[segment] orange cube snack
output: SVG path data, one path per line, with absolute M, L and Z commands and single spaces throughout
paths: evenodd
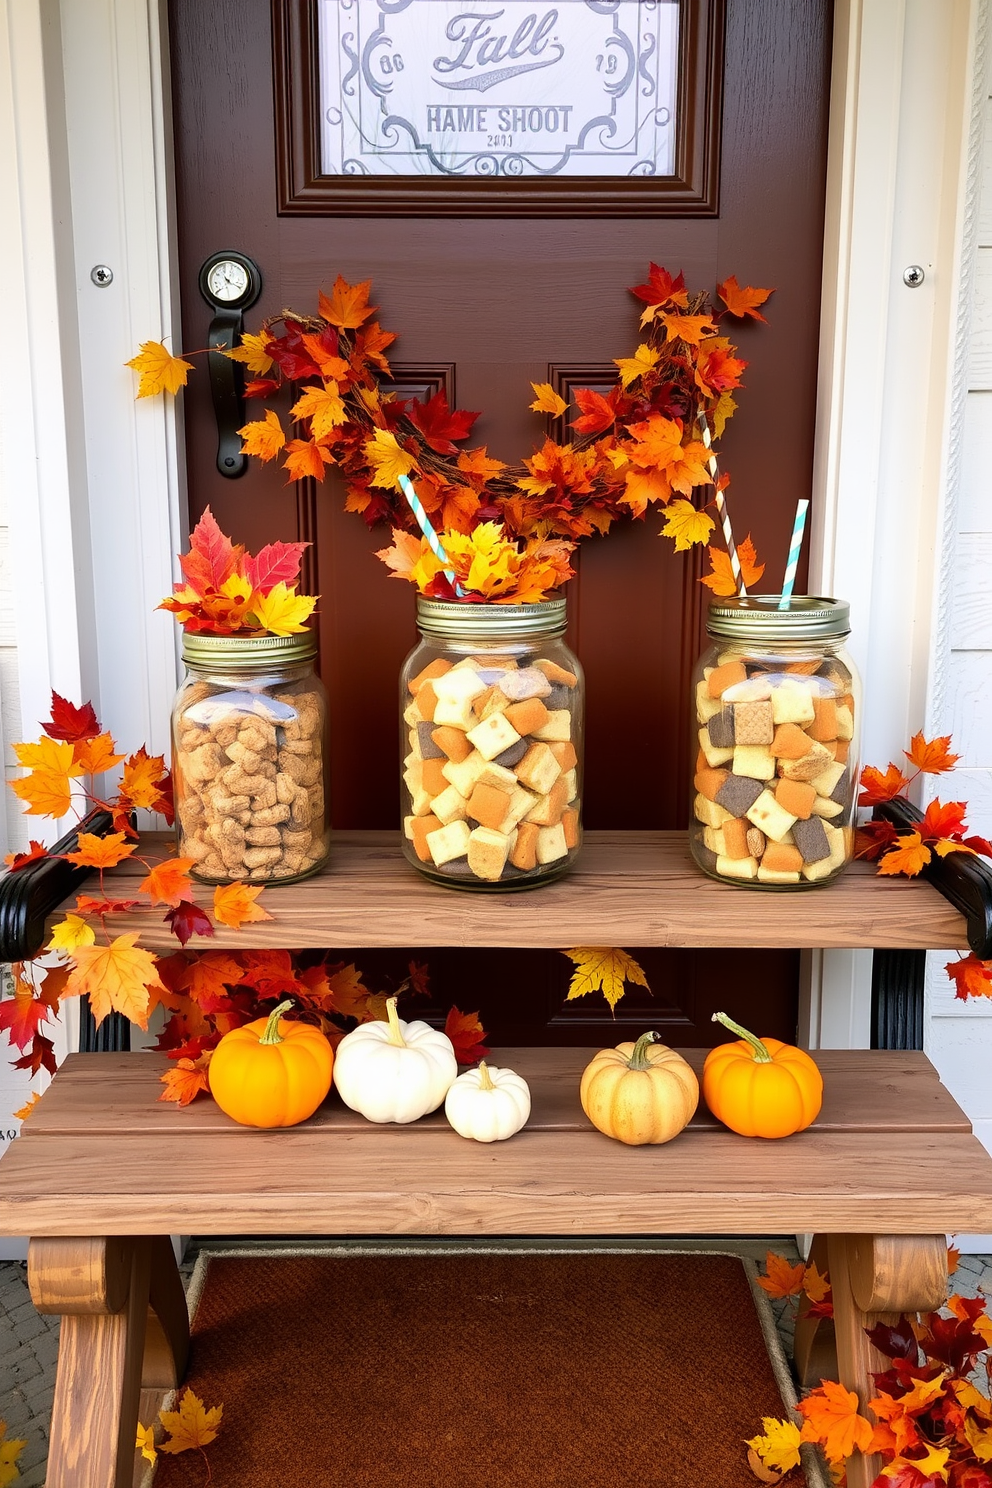
M 519 869 L 528 870 L 536 867 L 537 859 L 537 846 L 540 829 L 537 824 L 522 823 L 518 828 L 516 841 L 510 855 L 510 863 Z
M 715 769 L 704 769 L 697 772 L 694 778 L 695 789 L 702 795 L 711 801 L 715 801 L 717 795 L 728 777 L 729 771 Z
M 733 661 L 714 668 L 707 680 L 709 695 L 713 698 L 719 698 L 726 689 L 738 683 L 745 681 L 747 676 L 746 669 L 743 663 L 738 661 Z
M 410 826 L 411 838 L 417 855 L 420 860 L 426 862 L 431 861 L 431 854 L 426 841 L 427 834 L 439 829 L 442 824 L 436 816 L 432 814 L 424 816 L 411 818 Z
M 725 822 L 722 828 L 725 846 L 724 853 L 730 859 L 743 859 L 752 855 L 747 841 L 747 833 L 751 826 L 750 822 L 743 818 L 735 818 Z
M 813 723 L 809 724 L 806 730 L 810 737 L 819 742 L 832 744 L 837 736 L 837 705 L 833 697 L 814 697 L 813 702 L 815 716 Z
M 550 715 L 544 703 L 539 698 L 533 697 L 513 704 L 505 710 L 504 716 L 521 737 L 531 734 L 548 723 Z
M 467 814 L 482 825 L 497 831 L 506 816 L 510 802 L 510 794 L 491 785 L 477 784 L 468 799 L 466 805 Z
M 813 786 L 803 781 L 783 777 L 779 779 L 775 787 L 775 799 L 782 808 L 793 816 L 805 820 L 810 818 L 817 795 Z
M 408 686 L 411 693 L 416 696 L 425 683 L 444 674 L 451 669 L 451 663 L 443 658 L 437 658 L 409 681 Z
M 431 738 L 437 747 L 443 750 L 448 759 L 459 763 L 472 753 L 472 746 L 464 732 L 453 726 L 441 726 L 431 732 Z
M 429 680 L 421 686 L 417 694 L 418 705 L 425 721 L 433 721 L 434 716 L 438 701 L 436 692 Z
M 796 723 L 782 723 L 776 727 L 772 743 L 769 747 L 772 755 L 777 758 L 800 759 L 806 756 L 810 748 L 810 738 Z
M 760 864 L 769 871 L 782 872 L 800 872 L 804 864 L 802 854 L 798 848 L 792 845 L 768 841 Z

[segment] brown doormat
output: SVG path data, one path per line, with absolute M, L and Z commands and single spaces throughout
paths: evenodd
M 785 1413 L 744 1266 L 736 1256 L 688 1254 L 530 1253 L 436 1254 L 387 1254 L 212 1257 L 196 1310 L 189 1384 L 208 1406 L 224 1403 L 222 1432 L 207 1449 L 214 1488 L 653 1488 L 755 1488 L 742 1439 L 760 1432 L 762 1416 Z M 206 1465 L 198 1452 L 159 1458 L 154 1488 L 203 1488 Z

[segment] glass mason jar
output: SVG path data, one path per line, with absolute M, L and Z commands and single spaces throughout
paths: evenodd
M 533 604 L 467 604 L 421 599 L 417 600 L 417 622 L 422 639 L 406 660 L 400 682 L 402 789 L 405 857 L 429 878 L 455 888 L 510 890 L 527 888 L 557 879 L 573 863 L 580 846 L 583 680 L 580 665 L 561 639 L 567 626 L 564 596 Z
M 173 770 L 179 855 L 195 860 L 191 874 L 204 882 L 265 881 L 291 882 L 313 874 L 328 855 L 327 707 L 325 690 L 313 670 L 317 642 L 311 631 L 285 636 L 221 636 L 199 633 L 183 634 L 183 659 L 188 672 L 173 709 Z
M 860 684 L 855 667 L 842 645 L 849 632 L 849 604 L 834 599 L 796 596 L 781 610 L 779 596 L 747 596 L 712 601 L 706 627 L 714 642 L 694 670 L 694 799 L 689 838 L 694 858 L 708 875 L 721 880 L 773 888 L 810 888 L 833 881 L 852 858 L 859 764 Z

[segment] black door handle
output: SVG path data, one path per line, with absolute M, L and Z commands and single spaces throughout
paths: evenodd
M 245 422 L 243 366 L 222 353 L 239 345 L 243 328 L 243 310 L 258 300 L 262 286 L 261 274 L 256 264 L 243 253 L 224 250 L 211 255 L 200 268 L 198 281 L 201 292 L 214 311 L 208 334 L 208 372 L 218 433 L 217 470 L 225 478 L 236 478 L 244 474 L 249 462 L 242 451 L 238 430 Z

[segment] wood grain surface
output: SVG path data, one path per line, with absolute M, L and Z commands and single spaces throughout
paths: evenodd
M 920 881 L 879 877 L 870 865 L 856 863 L 834 884 L 804 892 L 776 892 L 717 882 L 704 876 L 692 862 L 683 832 L 589 832 L 575 870 L 559 882 L 531 891 L 508 893 L 454 891 L 428 882 L 402 859 L 397 832 L 337 832 L 326 871 L 302 883 L 270 888 L 262 902 L 274 919 L 233 931 L 218 925 L 212 941 L 193 940 L 194 948 L 291 948 L 464 946 L 469 947 L 565 947 L 583 944 L 642 946 L 784 948 L 854 947 L 967 949 L 965 920 L 930 884 Z M 174 950 L 176 943 L 157 908 L 114 917 L 114 932 L 140 931 L 143 945 L 154 950 Z M 106 875 L 109 893 L 129 898 L 145 875 L 144 867 L 123 865 Z M 150 858 L 174 852 L 172 837 L 144 836 L 141 853 Z M 213 889 L 197 886 L 194 901 L 209 908 Z M 52 920 L 75 906 L 69 899 Z
M 57 1078 L 0 1167 L 0 1234 L 270 1233 L 293 1234 L 564 1234 L 833 1232 L 911 1234 L 992 1229 L 992 1163 L 922 1055 L 860 1053 L 821 1055 L 831 1094 L 823 1124 L 784 1142 L 752 1141 L 702 1123 L 663 1147 L 627 1148 L 582 1125 L 573 1101 L 578 1050 L 507 1050 L 534 1083 L 536 1122 L 509 1142 L 486 1146 L 462 1140 L 437 1117 L 405 1128 L 372 1126 L 328 1111 L 291 1131 L 255 1132 L 217 1121 L 205 1103 L 183 1112 L 157 1105 L 159 1061 L 149 1055 L 79 1056 Z M 914 1089 L 933 1113 L 936 1129 L 919 1129 Z

